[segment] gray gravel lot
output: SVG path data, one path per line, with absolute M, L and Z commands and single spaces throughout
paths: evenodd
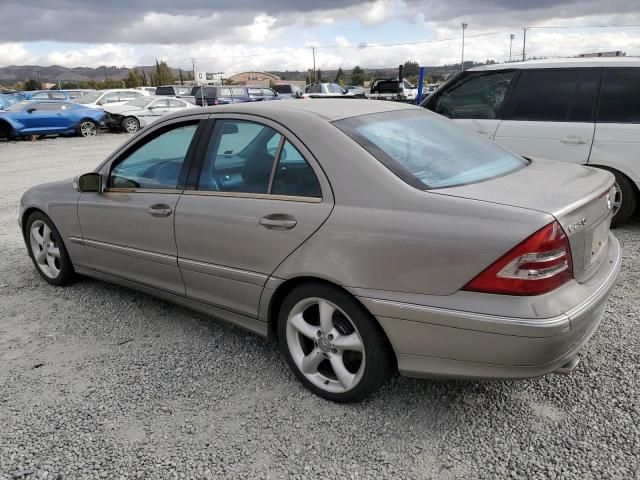
M 640 346 L 638 325 L 640 281 L 640 224 L 638 220 L 616 232 L 623 245 L 625 257 L 620 280 L 611 297 L 602 326 L 587 347 L 580 368 L 569 377 L 553 376 L 518 382 L 466 382 L 414 380 L 397 377 L 373 399 L 355 406 L 333 405 L 314 396 L 299 385 L 273 346 L 256 336 L 213 319 L 133 291 L 87 279 L 66 288 L 54 288 L 40 279 L 27 256 L 16 222 L 19 197 L 29 186 L 91 170 L 127 136 L 104 134 L 94 138 L 66 138 L 0 143 L 0 442 L 0 478 L 77 479 L 106 478 L 172 479 L 213 478 L 596 478 L 640 478 Z

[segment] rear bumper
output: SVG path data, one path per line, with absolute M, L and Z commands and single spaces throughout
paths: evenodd
M 371 298 L 360 298 L 363 304 L 375 315 L 388 337 L 396 353 L 400 373 L 407 376 L 422 377 L 493 378 L 525 378 L 543 375 L 558 370 L 572 360 L 589 340 L 599 325 L 606 305 L 606 301 L 616 281 L 621 266 L 621 253 L 618 241 L 610 234 L 607 258 L 597 274 L 582 285 L 590 290 L 590 295 L 580 303 L 561 315 L 549 318 L 515 318 L 466 312 Z

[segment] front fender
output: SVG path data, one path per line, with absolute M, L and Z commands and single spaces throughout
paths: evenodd
M 20 201 L 19 224 L 23 234 L 23 238 L 26 238 L 25 226 L 28 215 L 32 212 L 37 210 L 41 211 L 50 218 L 58 231 L 73 263 L 81 265 L 87 264 L 84 246 L 69 240 L 73 238 L 82 238 L 82 233 L 77 214 L 77 206 L 81 193 L 74 188 L 73 179 L 66 180 L 44 184 L 33 187 L 23 194 Z

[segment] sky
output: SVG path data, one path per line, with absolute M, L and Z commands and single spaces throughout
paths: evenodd
M 460 62 L 462 23 L 469 24 L 465 34 L 465 60 L 509 60 L 510 34 L 515 36 L 512 45 L 512 55 L 522 57 L 523 26 L 527 26 L 526 57 L 572 56 L 588 52 L 620 50 L 640 57 L 640 0 L 373 0 L 314 0 L 178 0 L 0 0 L 0 65 L 51 65 L 95 67 L 103 65 L 134 66 L 154 64 L 156 58 L 164 60 L 173 67 L 191 69 L 195 60 L 196 70 L 230 73 L 248 70 L 306 70 L 313 65 L 312 47 L 316 47 L 316 66 L 321 69 L 348 68 L 358 65 L 371 68 L 391 67 L 410 59 L 424 65 L 440 65 Z M 608 26 L 604 28 L 588 28 L 594 25 Z

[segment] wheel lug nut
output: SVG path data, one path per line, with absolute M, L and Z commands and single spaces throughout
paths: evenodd
M 337 353 L 337 349 L 333 348 L 331 349 L 331 353 L 335 354 Z
M 329 339 L 327 340 L 331 340 L 329 341 L 333 340 L 334 336 L 331 334 L 329 334 L 327 338 Z
M 317 331 L 317 336 L 320 337 L 322 336 L 322 331 L 320 330 Z

